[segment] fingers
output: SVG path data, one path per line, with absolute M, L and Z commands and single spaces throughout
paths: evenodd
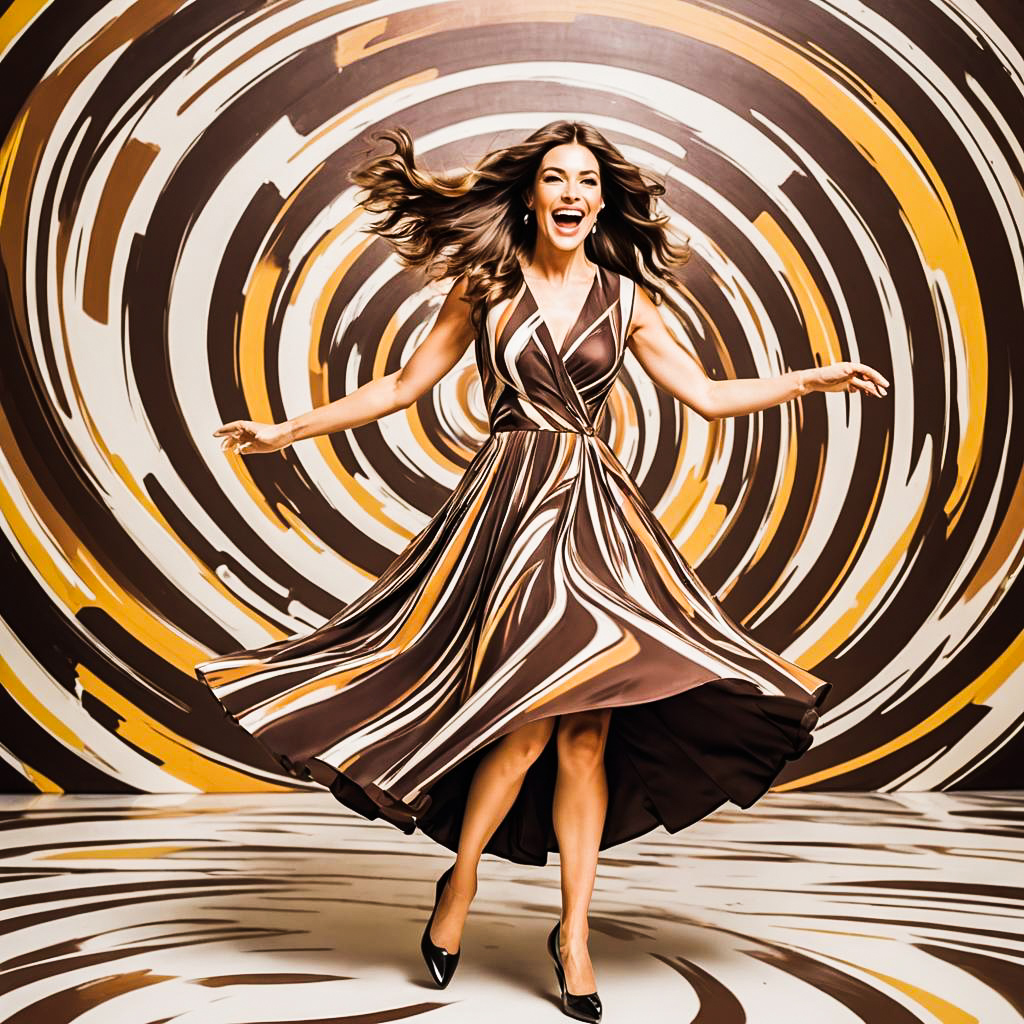
M 886 393 L 885 389 L 878 386 L 874 380 L 866 380 L 856 377 L 852 377 L 848 383 L 848 390 L 851 392 L 856 391 L 871 394 L 877 397 L 884 397 Z
M 222 425 L 213 432 L 213 436 L 221 436 L 221 435 L 234 433 L 240 429 L 244 429 L 245 425 L 245 421 L 233 421 Z
M 885 379 L 883 375 L 873 368 L 865 364 L 857 362 L 850 362 L 851 372 L 866 377 L 878 387 L 878 393 L 884 395 L 889 385 L 889 381 Z
M 888 382 L 877 370 L 863 363 L 851 361 L 845 361 L 839 365 L 843 373 L 848 375 L 845 389 L 849 394 L 857 390 L 879 397 L 883 397 L 887 394 Z
M 243 426 L 240 426 L 223 438 L 220 444 L 220 449 L 226 451 L 232 451 L 236 452 L 243 451 L 251 447 L 254 443 L 255 435 L 253 431 Z
M 232 451 L 237 453 L 250 447 L 255 437 L 252 422 L 237 420 L 223 424 L 213 432 L 213 437 L 221 437 L 220 450 L 225 451 Z
M 236 453 L 244 452 L 253 447 L 254 442 L 249 440 L 241 441 L 237 439 L 227 438 L 220 445 L 221 450 Z

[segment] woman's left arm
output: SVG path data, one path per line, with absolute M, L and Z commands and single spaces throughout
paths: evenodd
M 709 420 L 741 415 L 778 405 L 814 391 L 859 391 L 882 398 L 887 392 L 888 382 L 879 372 L 863 363 L 847 361 L 792 371 L 770 377 L 715 380 L 708 377 L 698 362 L 673 339 L 653 302 L 643 288 L 637 284 L 633 314 L 628 330 L 627 344 L 641 365 L 658 386 Z

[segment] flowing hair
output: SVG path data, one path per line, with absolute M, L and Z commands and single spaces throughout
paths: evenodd
M 473 327 L 480 332 L 485 308 L 517 292 L 523 283 L 519 256 L 531 253 L 536 235 L 536 216 L 523 221 L 528 209 L 522 196 L 531 188 L 545 151 L 565 143 L 580 143 L 592 151 L 598 163 L 605 207 L 594 231 L 583 242 L 588 259 L 647 286 L 656 305 L 663 301 L 667 287 L 679 283 L 670 268 L 686 263 L 692 254 L 688 243 L 676 244 L 669 238 L 668 215 L 655 216 L 654 198 L 666 194 L 664 185 L 624 157 L 596 128 L 584 122 L 557 120 L 537 130 L 520 143 L 491 151 L 471 169 L 433 173 L 416 166 L 412 138 L 402 127 L 374 132 L 371 139 L 392 142 L 393 152 L 372 157 L 349 173 L 349 180 L 366 193 L 357 204 L 380 217 L 363 231 L 380 235 L 391 243 L 405 267 L 423 267 L 433 280 L 466 275 L 465 301 L 470 304 Z

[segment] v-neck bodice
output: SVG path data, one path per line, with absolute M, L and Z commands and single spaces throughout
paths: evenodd
M 631 279 L 598 264 L 585 301 L 558 350 L 528 283 L 513 298 L 493 304 L 485 319 L 485 329 L 478 338 L 476 352 L 491 432 L 514 429 L 544 429 L 569 431 L 590 435 L 597 433 L 599 418 L 622 363 L 625 346 L 624 333 L 634 306 L 635 284 Z
M 588 304 L 598 283 L 602 270 L 600 264 L 595 264 L 594 274 L 578 313 L 560 344 L 555 346 L 555 351 L 564 356 L 567 346 L 571 344 L 573 334 L 580 326 L 586 312 Z M 520 301 L 529 301 L 536 312 L 539 320 L 539 329 L 546 331 L 550 340 L 554 346 L 554 336 L 550 326 L 540 309 L 536 296 L 529 284 L 528 280 L 523 274 L 524 294 Z

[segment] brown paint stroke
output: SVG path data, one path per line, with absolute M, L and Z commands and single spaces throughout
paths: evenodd
M 385 1022 L 399 1020 L 428 1013 L 434 1010 L 446 1007 L 447 1003 L 424 1002 L 407 1006 L 390 1009 L 340 1017 L 322 1018 L 295 1020 L 289 1020 L 286 1024 L 385 1024 Z M 255 1021 L 250 1024 L 283 1024 L 279 1021 Z
M 115 963 L 129 956 L 145 955 L 187 946 L 192 949 L 202 944 L 221 943 L 226 939 L 242 940 L 262 934 L 262 930 L 238 928 L 234 929 L 216 929 L 214 934 L 189 939 L 187 943 L 162 940 L 143 945 L 133 946 L 128 950 L 121 947 L 104 951 L 50 959 L 5 973 L 0 978 L 0 995 L 6 995 L 25 988 L 42 980 L 85 968 Z M 94 936 L 86 936 L 76 942 L 88 942 Z
M 683 976 L 693 988 L 701 1007 L 689 1024 L 744 1024 L 749 1018 L 741 1003 L 728 987 L 698 965 L 681 956 L 671 957 L 656 953 L 651 955 Z
M 751 957 L 788 973 L 831 997 L 863 1021 L 883 1021 L 887 1024 L 920 1024 L 920 1018 L 894 999 L 851 974 L 842 972 L 829 965 L 789 949 L 748 950 Z
M 914 943 L 915 948 L 954 965 L 972 975 L 1001 996 L 1020 1014 L 1024 1017 L 1024 964 L 1004 959 L 1009 947 L 1000 947 L 1000 956 L 987 956 L 966 951 L 961 948 L 947 948 L 931 943 Z
M 83 305 L 85 312 L 99 322 L 107 324 L 109 314 L 110 278 L 114 255 L 128 208 L 148 170 L 159 152 L 159 147 L 131 138 L 116 157 L 104 186 L 97 208 L 89 245 L 83 292 Z
M 147 969 L 128 973 L 112 975 L 81 984 L 43 998 L 21 1009 L 6 1020 L 5 1024 L 39 1024 L 44 1021 L 48 1024 L 70 1024 L 88 1010 L 103 1004 L 120 995 L 166 981 L 176 980 L 173 976 L 152 974 Z
M 212 988 L 225 987 L 235 985 L 277 985 L 298 984 L 346 980 L 352 980 L 351 976 L 291 973 L 266 973 L 264 974 L 242 974 L 192 979 L 191 983 Z

